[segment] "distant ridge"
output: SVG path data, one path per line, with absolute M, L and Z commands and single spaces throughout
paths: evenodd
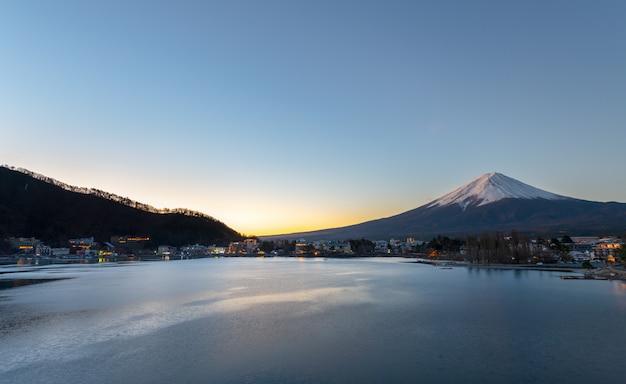
M 122 197 L 95 189 L 73 187 L 50 178 L 26 170 L 2 166 L 0 170 L 0 235 L 4 240 L 8 237 L 36 237 L 53 246 L 66 246 L 69 239 L 94 236 L 97 242 L 110 241 L 112 236 L 145 235 L 150 237 L 152 246 L 164 245 L 179 246 L 190 244 L 223 245 L 242 239 L 242 235 L 210 216 L 194 211 L 184 209 L 162 210 Z
M 543 235 L 556 235 L 564 233 L 571 235 L 591 235 L 622 234 L 626 233 L 626 204 L 613 202 L 605 203 L 582 200 L 551 193 L 531 186 L 499 173 L 491 172 L 478 177 L 433 201 L 412 210 L 393 216 L 344 227 L 281 235 L 261 236 L 262 239 L 300 239 L 315 240 L 319 239 L 340 240 L 364 238 L 372 240 L 409 237 L 425 239 L 438 235 L 459 236 L 497 231 L 504 233 L 514 230 L 520 233 Z

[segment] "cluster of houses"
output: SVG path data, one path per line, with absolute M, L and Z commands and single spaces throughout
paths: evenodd
M 624 245 L 623 240 L 615 237 L 597 238 L 599 237 L 572 237 L 572 243 L 567 245 L 571 250 L 569 253 L 573 260 L 579 262 L 590 260 L 615 261 L 618 252 Z
M 11 237 L 7 240 L 11 248 L 15 251 L 13 255 L 1 258 L 4 263 L 14 262 L 27 264 L 45 261 L 62 263 L 67 262 L 96 262 L 121 261 L 130 259 L 153 260 L 162 260 L 228 256 L 297 256 L 310 255 L 314 256 L 355 255 L 358 250 L 353 250 L 350 242 L 328 241 L 329 240 L 309 241 L 301 239 L 294 242 L 278 241 L 273 249 L 264 248 L 257 239 L 251 238 L 236 242 L 231 242 L 228 247 L 195 244 L 181 247 L 162 245 L 155 250 L 146 250 L 145 245 L 151 240 L 147 236 L 113 236 L 109 242 L 97 243 L 93 237 L 70 239 L 67 247 L 53 248 L 35 238 Z M 618 251 L 623 245 L 622 240 L 615 237 L 604 238 L 594 237 L 571 237 L 572 242 L 565 244 L 569 250 L 568 257 L 571 261 L 580 262 L 591 260 L 614 261 Z M 369 254 L 382 255 L 413 255 L 423 252 L 426 242 L 409 238 L 405 240 L 390 239 L 372 242 L 373 248 Z M 530 246 L 535 253 L 551 252 L 549 246 L 532 241 Z M 461 257 L 469 252 L 467 246 L 461 246 L 458 253 Z
M 566 260 L 571 262 L 580 263 L 586 261 L 592 261 L 615 262 L 618 256 L 618 252 L 623 246 L 623 241 L 617 237 L 604 237 L 589 236 L 585 237 L 570 237 L 571 242 L 562 242 L 560 248 L 554 249 L 554 243 L 547 242 L 540 242 L 535 239 L 531 240 L 525 247 L 532 256 L 527 262 L 550 262 L 554 263 Z M 462 245 L 459 254 L 462 256 L 469 254 L 474 251 L 469 247 Z
M 135 252 L 141 251 L 150 238 L 145 236 L 112 236 L 109 242 L 99 243 L 92 237 L 69 239 L 66 247 L 51 247 L 35 237 L 10 237 L 6 240 L 13 253 L 9 256 L 0 257 L 0 262 L 7 263 L 13 261 L 21 264 L 44 263 L 48 262 L 61 263 L 84 262 L 101 262 L 121 260 L 126 259 Z

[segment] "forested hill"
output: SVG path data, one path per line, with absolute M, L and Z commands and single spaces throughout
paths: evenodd
M 67 239 L 93 236 L 99 242 L 110 241 L 111 236 L 139 235 L 151 237 L 151 245 L 165 244 L 175 246 L 190 244 L 210 244 L 225 245 L 232 241 L 241 240 L 241 235 L 221 222 L 209 216 L 196 212 L 183 209 L 169 210 L 161 210 L 124 198 L 98 190 L 73 187 L 45 177 L 21 169 L 17 170 L 2 165 L 0 169 L 0 235 L 4 240 L 8 237 L 36 237 L 52 246 L 67 246 Z

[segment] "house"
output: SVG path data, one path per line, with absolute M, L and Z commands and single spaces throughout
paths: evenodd
M 36 247 L 42 244 L 41 240 L 37 239 L 33 237 L 25 238 L 27 237 L 9 237 L 8 240 L 9 244 L 13 249 L 18 250 L 22 252 L 29 253 L 33 253 Z
M 604 238 L 599 240 L 597 244 L 593 248 L 593 252 L 594 258 L 602 260 L 606 260 L 610 258 L 614 259 L 617 255 L 618 251 L 624 243 L 622 241 L 616 238 Z
M 97 247 L 98 243 L 94 241 L 94 237 L 90 237 L 86 238 L 80 238 L 72 239 L 68 240 L 69 243 L 72 249 L 89 249 L 93 247 Z
M 230 242 L 227 253 L 234 255 L 252 255 L 258 252 L 257 241 L 256 239 L 246 239 L 241 242 Z

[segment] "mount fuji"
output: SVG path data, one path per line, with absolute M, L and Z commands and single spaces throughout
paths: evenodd
M 499 173 L 493 172 L 494 173 L 484 174 L 476 178 L 465 185 L 435 200 L 427 205 L 427 207 L 442 207 L 456 204 L 464 210 L 469 206 L 479 207 L 505 199 L 538 199 L 555 200 L 570 199 L 570 198 L 545 191 L 531 186 L 511 178 Z
M 520 233 L 533 234 L 545 236 L 562 234 L 583 235 L 620 234 L 626 233 L 626 204 L 613 202 L 606 203 L 583 200 L 551 193 L 534 187 L 499 173 L 493 172 L 485 174 L 425 205 L 391 217 L 379 219 L 344 227 L 308 232 L 262 237 L 264 239 L 291 239 L 304 238 L 308 240 L 341 240 L 363 238 L 372 240 L 409 237 L 425 239 L 435 235 L 458 236 L 498 231 L 504 233 L 514 230 Z

